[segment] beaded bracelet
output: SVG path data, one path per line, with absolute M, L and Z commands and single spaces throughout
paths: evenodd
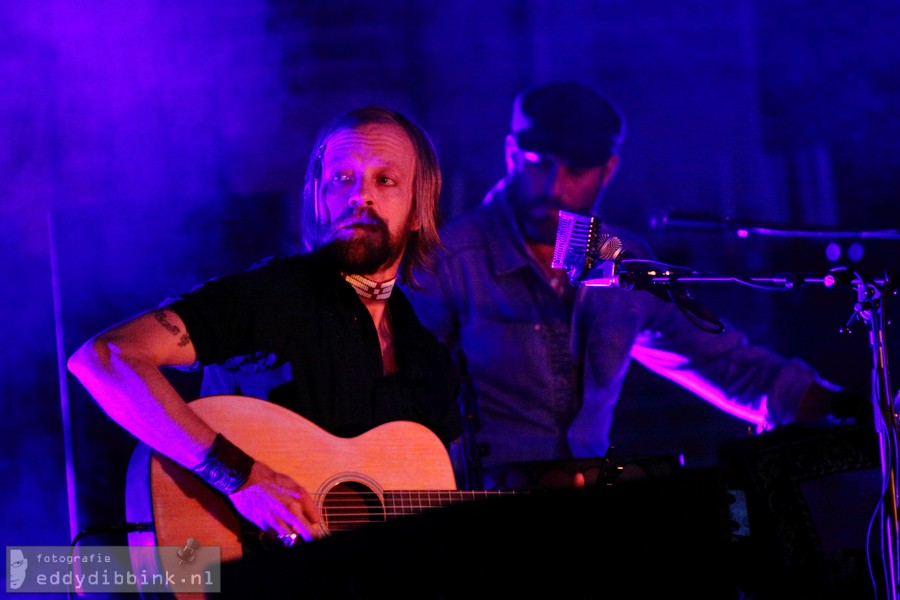
M 248 479 L 255 460 L 233 444 L 221 434 L 217 434 L 213 444 L 203 461 L 192 470 L 207 483 L 217 490 L 225 494 L 231 494 L 241 487 Z

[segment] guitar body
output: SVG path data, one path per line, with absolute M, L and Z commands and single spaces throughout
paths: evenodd
M 439 506 L 449 501 L 448 491 L 456 490 L 455 475 L 444 445 L 434 433 L 420 424 L 404 421 L 390 422 L 353 438 L 338 438 L 284 407 L 262 400 L 238 396 L 210 396 L 190 402 L 189 406 L 212 427 L 252 457 L 290 476 L 314 495 L 325 520 L 317 536 L 372 521 L 385 520 L 396 508 L 392 490 L 412 491 L 407 503 L 400 496 L 400 512 L 413 513 L 425 506 Z M 194 541 L 202 546 L 220 546 L 222 562 L 240 559 L 244 553 L 240 519 L 228 499 L 201 481 L 191 471 L 139 444 L 128 468 L 125 512 L 129 522 L 152 522 L 152 531 L 129 533 L 129 546 L 175 546 L 182 549 Z M 152 573 L 172 572 L 178 560 L 163 553 L 157 555 L 158 564 L 148 564 L 147 552 L 132 553 L 134 570 Z M 425 504 L 415 491 L 428 490 Z

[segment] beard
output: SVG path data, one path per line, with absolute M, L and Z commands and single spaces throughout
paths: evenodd
M 323 250 L 337 265 L 342 272 L 350 274 L 363 275 L 371 274 L 391 264 L 402 255 L 409 237 L 408 223 L 397 237 L 392 237 L 386 222 L 369 212 L 366 225 L 362 225 L 348 237 L 338 237 L 326 244 Z
M 530 242 L 554 245 L 557 237 L 559 220 L 558 211 L 561 204 L 559 200 L 548 195 L 533 195 L 518 178 L 512 178 L 509 187 L 509 202 L 515 218 L 526 241 Z

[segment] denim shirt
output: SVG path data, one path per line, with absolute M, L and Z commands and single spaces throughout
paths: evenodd
M 502 180 L 480 206 L 448 223 L 441 235 L 447 250 L 440 255 L 433 275 L 418 274 L 423 290 L 407 292 L 421 322 L 465 359 L 466 374 L 471 379 L 477 401 L 477 443 L 485 447 L 484 466 L 514 462 L 603 456 L 607 449 L 614 410 L 632 358 L 721 408 L 761 428 L 792 421 L 801 397 L 818 374 L 802 361 L 784 358 L 747 342 L 747 337 L 727 324 L 724 334 L 708 333 L 689 321 L 675 305 L 651 293 L 614 287 L 577 287 L 571 312 L 551 286 L 517 229 Z M 646 242 L 622 229 L 603 224 L 604 232 L 618 236 L 635 258 L 653 258 Z

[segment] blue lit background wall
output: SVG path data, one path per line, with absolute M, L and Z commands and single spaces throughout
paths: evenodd
M 3 312 L 2 389 L 2 531 L 5 544 L 65 544 L 69 539 L 62 405 L 70 405 L 80 527 L 121 520 L 124 468 L 134 441 L 102 416 L 74 379 L 60 375 L 60 356 L 67 356 L 89 335 L 212 276 L 245 267 L 261 256 L 288 250 L 295 241 L 295 205 L 305 160 L 319 124 L 339 111 L 367 102 L 385 103 L 411 114 L 432 133 L 444 164 L 446 216 L 475 204 L 503 172 L 502 151 L 512 97 L 524 86 L 555 78 L 577 78 L 599 86 L 619 102 L 629 118 L 622 167 L 606 197 L 608 216 L 644 233 L 668 261 L 723 273 L 823 272 L 835 265 L 824 257 L 825 240 L 739 239 L 729 234 L 652 229 L 651 216 L 673 209 L 741 219 L 871 230 L 900 227 L 900 48 L 895 40 L 900 8 L 888 1 L 782 3 L 772 0 L 608 2 L 604 1 L 308 2 L 273 0 L 90 3 L 90 9 L 62 0 L 0 4 L 0 306 Z M 811 362 L 835 381 L 866 390 L 871 362 L 865 336 L 837 334 L 852 314 L 854 295 L 848 290 L 808 289 L 785 295 L 721 285 L 696 294 L 747 331 L 752 339 Z M 620 409 L 613 440 L 621 454 L 684 453 L 689 465 L 714 462 L 717 443 L 742 433 L 743 425 L 635 369 Z M 868 242 L 859 269 L 897 268 L 897 242 Z M 184 376 L 177 381 L 189 395 L 196 381 Z

